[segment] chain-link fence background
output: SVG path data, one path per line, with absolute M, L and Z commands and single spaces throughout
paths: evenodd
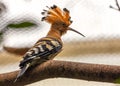
M 44 22 L 41 22 L 41 17 L 42 17 L 41 13 L 45 6 L 50 6 L 54 4 L 58 5 L 62 8 L 66 7 L 70 10 L 73 23 L 71 27 L 79 31 L 85 35 L 86 37 L 82 37 L 75 33 L 70 31 L 64 36 L 62 38 L 64 42 L 64 49 L 61 54 L 54 58 L 60 60 L 75 61 L 89 63 L 105 64 L 120 65 L 120 33 L 120 12 L 113 9 L 110 9 L 109 6 L 111 5 L 117 8 L 115 2 L 115 0 L 75 0 L 77 1 L 71 0 L 60 0 L 62 1 L 54 0 L 4 0 L 0 0 L 0 47 L 1 45 L 0 50 L 1 50 L 0 55 L 0 73 L 8 72 L 11 71 L 19 69 L 18 65 L 20 60 L 21 60 L 22 55 L 40 38 L 45 36 L 49 30 L 50 26 L 50 25 Z M 117 84 L 106 83 L 98 82 L 90 82 L 82 80 L 64 79 L 58 78 L 60 79 L 50 79 L 38 82 L 28 86 L 46 86 L 50 85 L 53 86 L 85 86 L 91 85 L 92 86 L 117 86 Z

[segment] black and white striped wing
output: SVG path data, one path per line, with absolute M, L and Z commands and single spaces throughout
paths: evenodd
M 25 55 L 23 60 L 21 61 L 20 66 L 21 67 L 25 66 L 26 64 L 31 63 L 34 61 L 38 61 L 47 60 L 54 58 L 62 49 L 62 43 L 61 43 L 57 40 L 49 39 L 49 41 L 47 37 L 46 39 L 39 40 L 35 45 L 35 46 L 28 51 Z

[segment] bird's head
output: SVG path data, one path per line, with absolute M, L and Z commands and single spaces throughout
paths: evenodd
M 84 35 L 79 32 L 75 30 L 68 26 L 72 25 L 70 24 L 72 23 L 69 10 L 65 8 L 62 10 L 58 7 L 55 5 L 51 6 L 53 7 L 48 7 L 47 5 L 48 10 L 43 10 L 42 14 L 45 16 L 42 18 L 42 21 L 45 21 L 51 24 L 53 28 L 51 29 L 55 29 L 58 30 L 61 34 L 62 36 L 64 34 L 69 30 L 73 31 L 85 37 Z

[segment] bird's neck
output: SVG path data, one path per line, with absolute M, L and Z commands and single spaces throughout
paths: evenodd
M 57 38 L 55 39 L 61 40 L 61 35 L 60 31 L 59 31 L 56 29 L 52 27 L 48 33 L 47 36 L 48 37 Z

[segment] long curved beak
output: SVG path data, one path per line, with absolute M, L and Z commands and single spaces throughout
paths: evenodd
M 84 38 L 85 36 L 83 34 L 74 29 L 69 27 L 68 30 L 70 30 L 79 34 L 83 36 Z

